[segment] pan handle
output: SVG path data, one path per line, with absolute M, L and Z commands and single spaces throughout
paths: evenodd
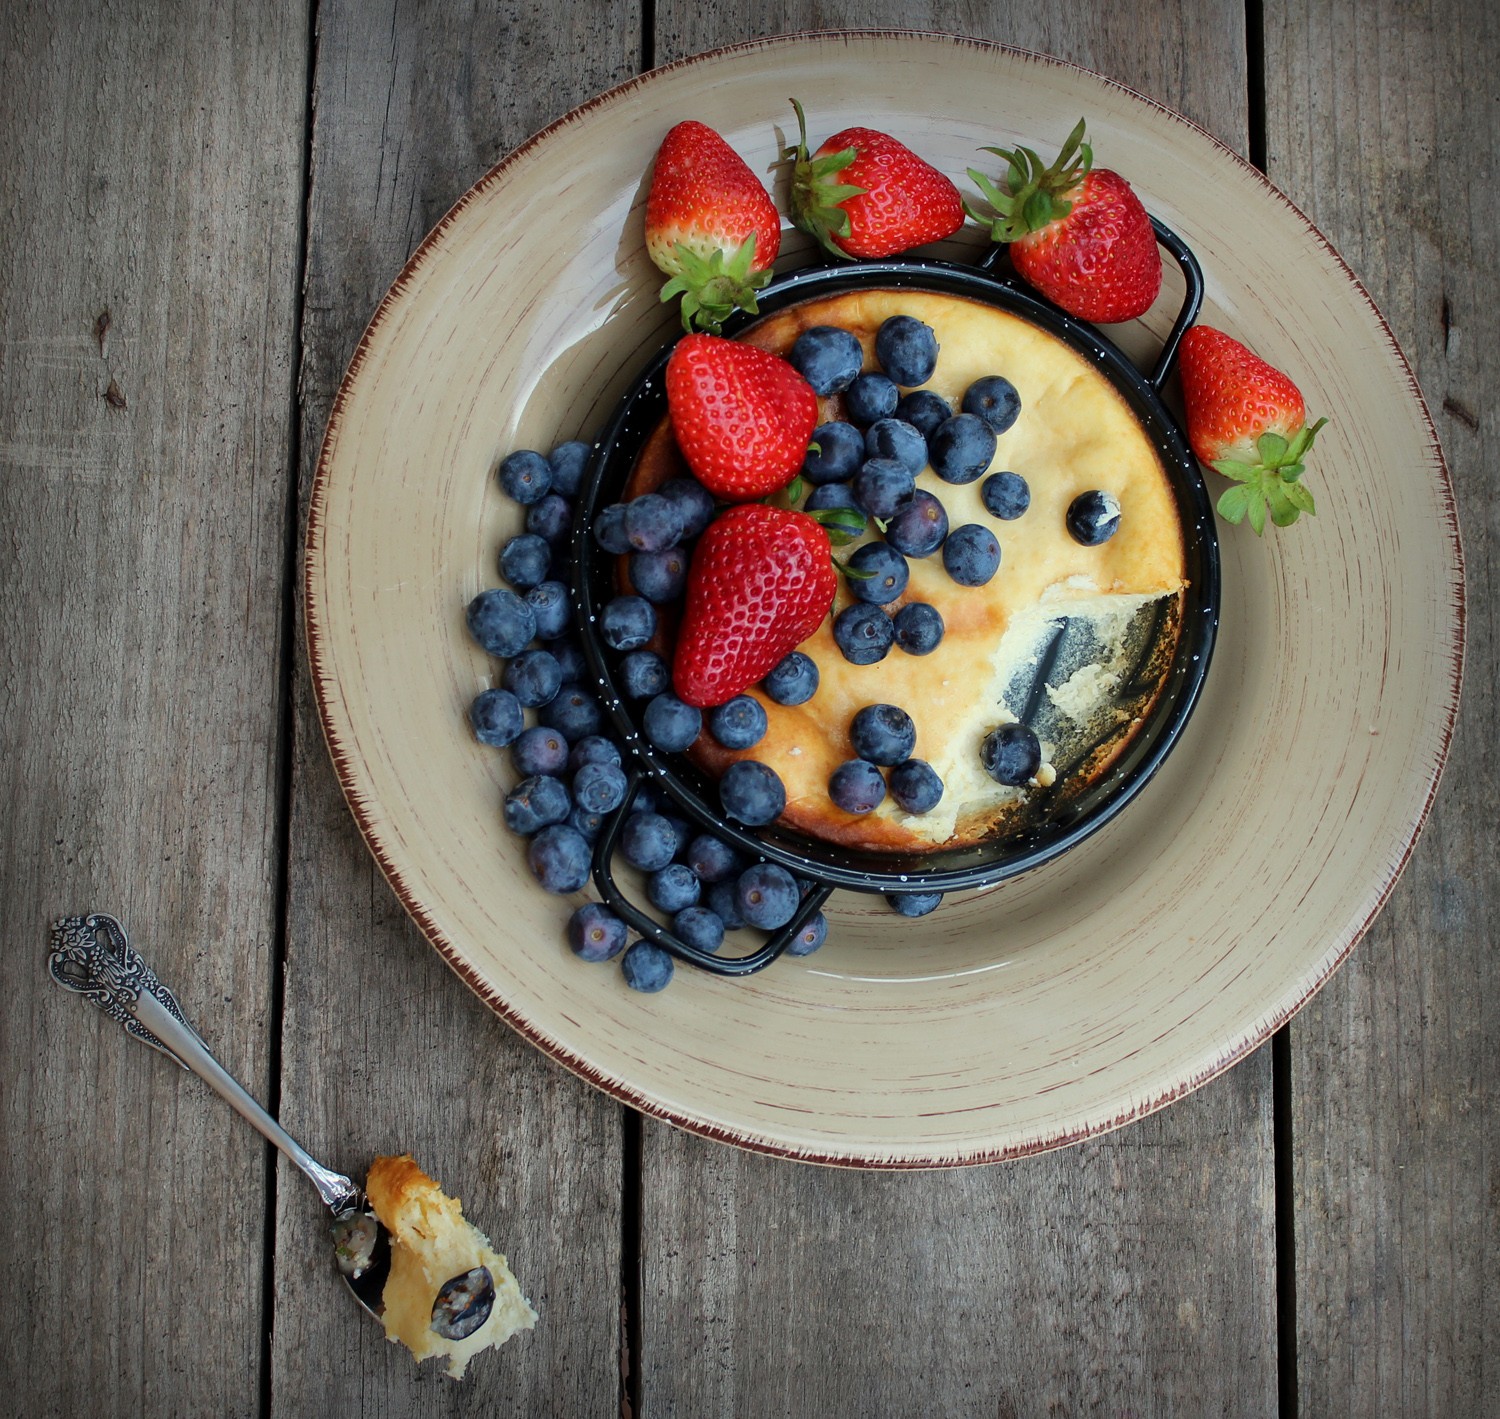
M 650 940 L 676 958 L 716 975 L 742 978 L 763 969 L 784 954 L 804 926 L 825 903 L 834 889 L 825 883 L 814 883 L 802 898 L 793 919 L 773 933 L 761 947 L 740 957 L 720 957 L 689 945 L 630 901 L 614 878 L 612 860 L 618 838 L 646 776 L 638 768 L 630 771 L 625 799 L 607 819 L 594 845 L 592 878 L 606 905 L 645 939 Z
M 1183 272 L 1185 285 L 1183 301 L 1173 325 L 1163 343 L 1154 368 L 1147 378 L 1155 391 L 1159 394 L 1173 370 L 1182 338 L 1199 313 L 1205 293 L 1202 270 L 1192 250 L 1175 231 L 1154 216 L 1150 219 L 1158 244 L 1171 255 Z M 1007 247 L 1001 243 L 994 243 L 975 264 L 983 272 L 1026 291 L 1035 299 L 1046 299 L 1001 265 L 1007 258 Z

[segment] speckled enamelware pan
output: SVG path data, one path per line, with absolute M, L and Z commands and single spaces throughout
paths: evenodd
M 1418 388 L 1384 321 L 1335 251 L 1263 177 L 1190 122 L 1110 81 L 1050 59 L 944 35 L 839 34 L 769 39 L 679 63 L 611 91 L 530 140 L 478 183 L 423 243 L 374 316 L 336 400 L 313 491 L 306 546 L 307 635 L 316 695 L 337 771 L 361 830 L 399 898 L 441 955 L 501 1016 L 560 1063 L 629 1104 L 701 1134 L 787 1157 L 858 1166 L 923 1167 L 997 1160 L 1082 1139 L 1164 1105 L 1244 1056 L 1312 995 L 1354 945 L 1389 893 L 1430 805 L 1453 728 L 1462 656 L 1462 565 L 1451 488 Z M 575 961 L 562 936 L 573 903 L 538 891 L 500 816 L 506 757 L 473 742 L 464 715 L 494 668 L 464 630 L 466 603 L 495 579 L 496 550 L 518 523 L 492 476 L 506 451 L 595 436 L 673 322 L 639 238 L 650 162 L 667 128 L 688 116 L 708 122 L 763 173 L 787 140 L 788 95 L 803 98 L 815 137 L 856 121 L 892 131 L 961 183 L 984 145 L 1055 145 L 1084 114 L 1100 161 L 1128 175 L 1151 211 L 1195 250 L 1206 278 L 1203 322 L 1228 330 L 1299 381 L 1312 412 L 1329 415 L 1310 474 L 1320 513 L 1259 541 L 1244 527 L 1220 529 L 1223 594 L 1213 669 L 1178 744 L 1128 810 L 1055 860 L 985 891 L 960 892 L 917 923 L 893 915 L 878 898 L 839 891 L 829 902 L 832 935 L 820 952 L 738 980 L 685 970 L 658 996 L 629 992 L 616 968 Z M 1178 310 L 1182 281 L 1169 269 L 1167 291 L 1146 318 L 1108 333 L 1147 369 Z M 983 244 L 973 229 L 929 254 L 972 263 Z M 807 256 L 800 235 L 788 233 L 785 264 Z M 587 222 L 542 216 L 587 210 Z

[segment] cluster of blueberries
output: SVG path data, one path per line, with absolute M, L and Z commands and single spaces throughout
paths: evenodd
M 856 601 L 835 619 L 834 634 L 842 654 L 857 665 L 877 662 L 895 645 L 916 655 L 931 652 L 942 638 L 942 617 L 926 603 L 910 603 L 891 619 L 877 609 L 901 597 L 909 577 L 908 559 L 940 554 L 946 573 L 961 586 L 987 585 L 999 568 L 1002 548 L 990 528 L 974 522 L 952 529 L 941 501 L 916 485 L 916 477 L 928 466 L 946 483 L 963 486 L 984 477 L 980 492 L 986 510 L 999 520 L 1012 521 L 1026 513 L 1032 499 L 1026 479 L 1011 470 L 987 475 L 1001 435 L 1013 426 L 1022 409 L 1014 384 L 1000 375 L 986 375 L 967 387 L 957 412 L 934 390 L 923 388 L 936 369 L 939 348 L 933 328 L 909 315 L 896 315 L 883 322 L 876 333 L 875 354 L 881 370 L 863 371 L 863 349 L 853 333 L 835 326 L 814 326 L 800 333 L 787 357 L 820 396 L 842 394 L 846 419 L 819 425 L 800 474 L 813 488 L 804 505 L 808 512 L 849 507 L 863 514 L 883 530 L 884 540 L 865 543 L 849 559 L 850 589 Z M 1121 509 L 1113 494 L 1097 489 L 1076 497 L 1065 515 L 1068 533 L 1085 546 L 1100 545 L 1117 531 Z
M 572 509 L 591 452 L 588 445 L 574 440 L 545 455 L 524 449 L 503 459 L 497 475 L 503 490 L 526 511 L 526 529 L 502 546 L 498 567 L 508 586 L 483 591 L 467 607 L 467 625 L 479 645 L 505 663 L 500 685 L 480 692 L 470 707 L 471 725 L 480 742 L 508 750 L 519 781 L 503 802 L 504 822 L 527 841 L 528 864 L 540 886 L 552 893 L 581 891 L 590 878 L 593 847 L 607 816 L 623 804 L 629 785 L 619 744 L 609 737 L 575 632 L 568 586 Z M 727 749 L 751 748 L 767 732 L 766 712 L 755 698 L 742 694 L 704 714 L 671 694 L 669 666 L 646 645 L 656 630 L 656 605 L 680 594 L 693 539 L 714 515 L 713 499 L 696 479 L 682 478 L 599 517 L 594 535 L 606 549 L 628 556 L 635 595 L 616 596 L 601 610 L 599 630 L 603 642 L 621 655 L 616 680 L 627 699 L 645 702 L 639 719 L 650 743 L 668 753 L 686 750 L 704 726 Z M 620 856 L 646 874 L 646 895 L 683 942 L 711 954 L 721 949 L 727 931 L 749 926 L 774 932 L 793 918 L 807 886 L 777 864 L 751 863 L 712 834 L 698 834 L 643 785 L 637 791 L 619 837 Z M 576 955 L 591 962 L 619 958 L 625 981 L 636 990 L 660 991 L 673 975 L 673 957 L 648 939 L 629 944 L 626 923 L 599 903 L 588 903 L 573 913 L 566 935 Z M 785 808 L 785 788 L 770 767 L 748 759 L 730 766 L 719 786 L 726 814 L 748 827 L 770 823 Z M 818 688 L 817 665 L 795 651 L 770 672 L 763 687 L 780 704 L 803 704 Z M 824 943 L 828 921 L 818 912 L 800 928 L 787 953 L 806 956 Z

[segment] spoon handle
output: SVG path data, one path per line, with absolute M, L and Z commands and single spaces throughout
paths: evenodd
M 335 1215 L 348 1211 L 361 1201 L 360 1190 L 350 1178 L 324 1168 L 224 1069 L 186 1019 L 175 997 L 130 943 L 123 927 L 113 916 L 97 913 L 59 920 L 53 927 L 49 971 L 55 983 L 88 999 L 131 1034 L 199 1076 L 237 1112 L 304 1172 Z

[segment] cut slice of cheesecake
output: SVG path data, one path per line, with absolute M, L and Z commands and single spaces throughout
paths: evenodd
M 369 1171 L 365 1190 L 376 1215 L 391 1235 L 391 1268 L 383 1293 L 383 1323 L 389 1339 L 406 1345 L 419 1361 L 435 1356 L 447 1356 L 449 1377 L 461 1380 L 469 1360 L 480 1351 L 500 1345 L 518 1331 L 531 1328 L 538 1319 L 509 1269 L 505 1256 L 494 1250 L 488 1238 L 463 1217 L 460 1201 L 450 1197 L 406 1155 L 377 1158 Z M 489 1314 L 479 1321 L 480 1306 L 464 1302 L 487 1297 L 489 1288 L 477 1273 L 482 1267 L 494 1289 Z M 434 1305 L 445 1290 L 446 1315 L 434 1322 Z M 467 1282 L 449 1286 L 462 1277 Z

